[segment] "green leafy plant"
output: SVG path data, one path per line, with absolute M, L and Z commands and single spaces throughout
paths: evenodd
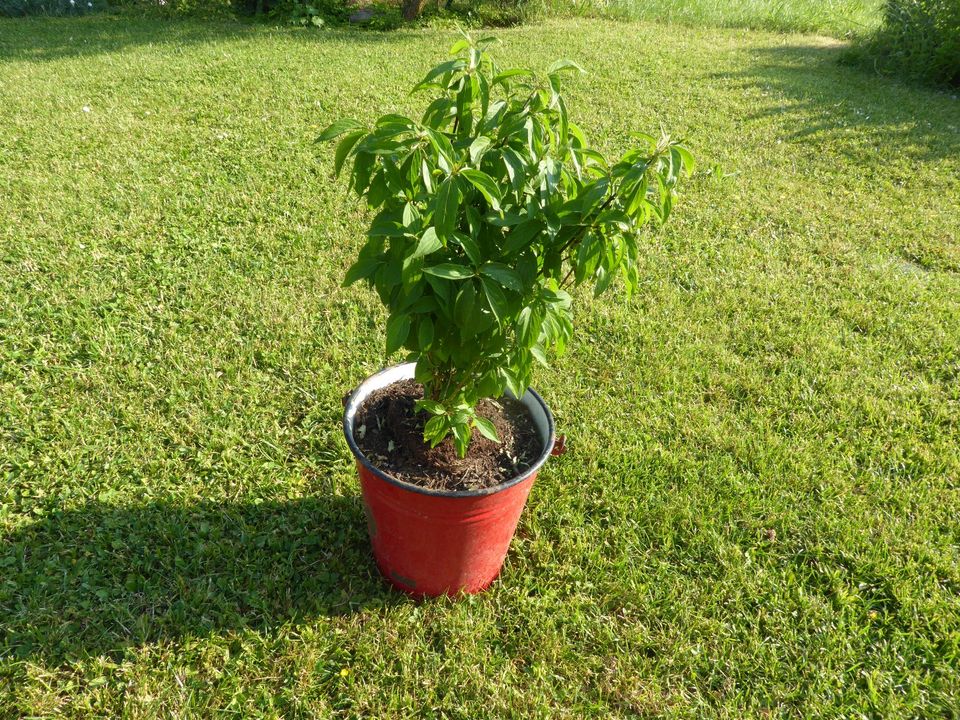
M 543 76 L 526 69 L 498 70 L 487 51 L 492 37 L 475 43 L 466 35 L 451 48 L 451 59 L 434 67 L 413 89 L 434 94 L 419 121 L 395 114 L 380 117 L 371 130 L 348 118 L 331 124 L 318 140 L 340 139 L 334 157 L 335 173 L 350 164 L 349 186 L 376 212 L 359 256 L 346 275 L 345 285 L 364 280 L 374 287 L 390 313 L 386 325 L 386 353 L 406 349 L 416 364 L 415 378 L 426 388 L 418 407 L 433 416 L 425 424 L 425 440 L 435 446 L 452 433 L 458 454 L 465 455 L 473 429 L 496 441 L 495 429 L 474 411 L 479 400 L 510 392 L 519 398 L 529 385 L 535 364 L 547 364 L 550 352 L 563 352 L 573 332 L 570 287 L 590 282 L 599 295 L 619 276 L 630 293 L 639 285 L 638 263 L 645 229 L 665 223 L 672 210 L 678 178 L 695 166 L 689 150 L 669 138 L 635 134 L 636 144 L 616 163 L 608 164 L 569 117 L 561 89 L 561 76 L 581 69 L 569 60 L 557 61 Z
M 296 26 L 322 28 L 347 22 L 350 14 L 350 10 L 345 0 L 261 0 L 269 3 L 270 9 L 270 17 L 283 21 Z M 258 0 L 246 0 L 253 3 Z
M 321 28 L 327 24 L 324 15 L 324 8 L 320 7 L 310 2 L 297 2 L 290 5 L 288 21 L 293 25 L 304 26 L 311 26 Z
M 855 45 L 846 55 L 846 59 L 885 72 L 890 72 L 928 84 L 960 87 L 960 0 L 886 0 L 883 23 L 874 35 Z

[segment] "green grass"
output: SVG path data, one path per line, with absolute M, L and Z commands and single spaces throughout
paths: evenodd
M 837 36 L 860 35 L 877 27 L 880 19 L 882 0 L 536 0 L 536 4 L 559 14 L 600 11 L 617 17 L 690 26 L 737 27 L 789 32 L 816 32 Z
M 0 23 L 0 640 L 0 717 L 759 718 L 956 716 L 960 701 L 960 104 L 954 96 L 899 85 L 838 65 L 841 44 L 814 37 L 592 21 L 557 21 L 502 32 L 501 60 L 543 66 L 561 54 L 592 70 L 572 83 L 568 107 L 607 153 L 625 148 L 628 130 L 666 128 L 688 139 L 705 169 L 688 185 L 671 228 L 649 242 L 643 290 L 633 299 L 580 296 L 574 348 L 536 381 L 569 439 L 569 454 L 550 460 L 534 488 L 501 580 L 487 594 L 462 602 L 413 602 L 384 588 L 371 562 L 351 459 L 338 427 L 342 394 L 383 364 L 382 311 L 368 291 L 338 287 L 367 218 L 328 177 L 332 157 L 311 140 L 331 118 L 417 108 L 405 91 L 450 45 L 451 32 L 433 29 L 376 35 L 94 17 Z

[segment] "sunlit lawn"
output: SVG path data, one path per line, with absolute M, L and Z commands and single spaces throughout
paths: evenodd
M 884 0 L 614 0 L 606 5 L 609 12 L 635 19 L 699 26 L 733 27 L 800 32 L 820 32 L 839 37 L 868 33 L 879 24 Z M 549 5 L 563 7 L 563 0 L 542 0 Z
M 362 288 L 339 288 L 367 217 L 329 178 L 330 152 L 311 143 L 320 128 L 341 114 L 366 118 L 420 107 L 405 89 L 445 53 L 453 33 L 438 29 L 379 34 L 104 18 L 0 21 L 0 717 L 326 717 L 547 718 L 570 717 L 950 717 L 960 700 L 960 100 L 886 81 L 837 64 L 840 44 L 820 37 L 589 21 L 560 21 L 502 31 L 501 61 L 543 67 L 565 55 L 590 69 L 571 84 L 570 111 L 608 153 L 624 149 L 630 130 L 667 130 L 687 138 L 702 164 L 666 233 L 650 239 L 643 290 L 633 299 L 581 296 L 574 348 L 537 379 L 571 451 L 548 462 L 531 497 L 502 578 L 487 594 L 464 602 L 413 602 L 386 589 L 371 562 L 351 459 L 339 427 L 342 394 L 383 364 L 382 310 Z

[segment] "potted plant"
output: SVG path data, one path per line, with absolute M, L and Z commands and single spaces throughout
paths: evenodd
M 451 59 L 434 67 L 414 89 L 434 95 L 419 121 L 395 114 L 383 115 L 370 129 L 353 120 L 336 121 L 321 134 L 320 141 L 339 139 L 334 155 L 335 174 L 350 166 L 349 185 L 376 214 L 344 285 L 364 280 L 376 290 L 387 309 L 386 355 L 405 349 L 407 362 L 367 378 L 346 401 L 344 433 L 357 462 L 374 553 L 384 575 L 399 588 L 416 595 L 481 591 L 497 577 L 532 482 L 554 446 L 553 418 L 542 398 L 529 388 L 534 368 L 565 348 L 573 333 L 571 287 L 589 283 L 598 295 L 621 277 L 629 294 L 639 283 L 637 266 L 645 231 L 668 220 L 680 175 L 693 171 L 693 157 L 681 143 L 641 134 L 619 161 L 609 165 L 570 118 L 560 88 L 562 74 L 580 69 L 572 61 L 558 61 L 542 76 L 523 68 L 498 71 L 487 51 L 491 39 L 475 43 L 466 35 L 451 48 Z

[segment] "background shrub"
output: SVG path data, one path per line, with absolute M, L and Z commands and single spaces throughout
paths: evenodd
M 854 51 L 853 58 L 871 65 L 882 72 L 890 72 L 927 83 L 960 86 L 960 0 L 887 0 L 882 26 L 875 35 Z
M 52 16 L 73 15 L 80 15 L 105 9 L 107 5 L 106 0 L 0 0 L 0 16 L 15 17 L 30 15 L 48 15 Z
M 241 11 L 240 0 L 99 0 L 105 8 L 109 7 L 119 11 L 127 11 L 137 14 L 170 18 L 178 17 L 211 18 L 228 16 Z M 16 0 L 0 0 L 1 3 Z
M 274 17 L 299 25 L 313 25 L 319 27 L 329 24 L 339 24 L 347 21 L 351 12 L 351 7 L 343 0 L 259 0 L 265 3 L 268 10 L 272 12 Z M 235 0 L 235 2 L 247 2 L 249 8 L 254 9 L 258 0 Z

